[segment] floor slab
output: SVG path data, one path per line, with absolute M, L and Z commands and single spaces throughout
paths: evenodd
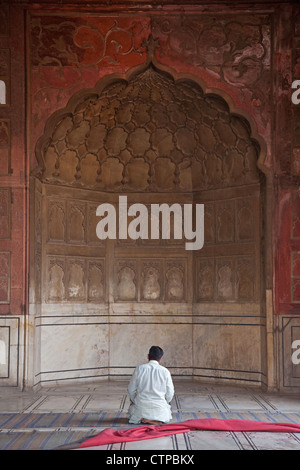
M 68 448 L 74 449 L 84 440 L 107 428 L 126 429 L 134 426 L 128 423 L 126 415 L 129 404 L 127 389 L 128 380 L 111 380 L 77 385 L 71 384 L 63 386 L 44 387 L 36 391 L 30 390 L 22 392 L 16 389 L 0 388 L 0 450 L 22 449 L 26 450 Z M 189 419 L 202 418 L 245 419 L 271 422 L 300 423 L 300 401 L 298 397 L 266 392 L 248 387 L 217 385 L 182 379 L 174 382 L 175 388 L 175 395 L 172 401 L 173 422 L 181 422 Z M 87 448 L 87 450 L 126 451 L 149 450 L 162 451 L 235 450 L 300 450 L 300 433 L 270 433 L 207 431 L 191 431 L 191 432 L 147 440 Z

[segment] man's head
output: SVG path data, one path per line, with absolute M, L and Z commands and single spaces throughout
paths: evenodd
M 151 346 L 148 356 L 149 360 L 155 360 L 159 362 L 164 354 L 163 349 L 158 346 Z

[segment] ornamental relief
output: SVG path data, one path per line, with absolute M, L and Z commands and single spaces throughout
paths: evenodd
M 232 301 L 243 302 L 252 302 L 257 300 L 255 268 L 256 265 L 254 256 L 235 256 L 229 258 L 225 257 L 207 258 L 198 258 L 196 265 L 195 298 L 196 302 L 228 302 Z
M 192 64 L 199 68 L 205 69 L 229 85 L 250 92 L 252 96 L 252 103 L 260 112 L 266 127 L 267 119 L 269 111 L 269 99 L 271 79 L 270 72 L 271 61 L 270 57 L 271 25 L 270 17 L 266 15 L 257 16 L 247 15 L 233 17 L 229 15 L 213 16 L 208 15 L 196 17 L 183 16 L 174 16 L 154 18 L 152 24 L 152 35 L 159 43 L 158 57 L 163 62 L 167 60 L 183 61 L 187 64 Z
M 186 296 L 185 291 L 186 287 L 186 260 L 150 259 L 134 260 L 118 259 L 115 265 L 115 301 L 119 301 L 123 302 L 130 301 L 150 301 L 155 303 L 160 301 L 177 302 L 186 302 Z
M 92 245 L 103 246 L 105 242 L 97 237 L 96 232 L 96 226 L 100 219 L 96 215 L 96 210 L 98 205 L 91 202 L 75 201 L 71 202 L 61 198 L 47 198 L 47 243 L 53 244 L 88 245 Z
M 57 103 L 67 89 L 76 89 L 92 75 L 96 78 L 104 67 L 130 67 L 145 63 L 146 54 L 155 56 L 156 60 L 162 64 L 178 63 L 202 70 L 233 89 L 239 90 L 241 100 L 250 98 L 251 104 L 259 115 L 263 125 L 266 129 L 268 124 L 271 79 L 270 81 L 271 21 L 269 15 L 224 15 L 220 16 L 202 15 L 181 15 L 133 17 L 85 17 L 39 16 L 32 13 L 30 20 L 31 63 L 34 71 L 43 87 L 36 91 L 38 100 L 51 99 L 48 92 L 51 88 L 58 90 Z M 37 115 L 41 116 L 40 111 L 36 109 Z
M 249 127 L 244 119 L 231 114 L 225 101 L 218 96 L 205 96 L 198 84 L 187 81 L 174 82 L 171 76 L 150 67 L 145 71 L 135 76 L 127 82 L 120 80 L 112 83 L 101 92 L 94 91 L 73 105 L 73 110 L 61 111 L 61 115 L 54 121 L 48 135 L 41 138 L 37 147 L 40 167 L 35 173 L 42 181 L 82 188 L 106 191 L 140 191 L 155 192 L 188 191 L 219 188 L 248 184 L 259 181 L 259 174 L 256 165 L 260 149 L 251 136 Z M 164 122 L 159 121 L 164 115 Z
M 96 258 L 87 258 L 78 256 L 74 257 L 66 256 L 47 256 L 47 268 L 46 299 L 48 303 L 59 302 L 94 302 L 101 303 L 105 301 L 105 268 L 104 259 Z

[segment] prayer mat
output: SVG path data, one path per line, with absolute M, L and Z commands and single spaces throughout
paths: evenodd
M 300 424 L 266 422 L 246 420 L 230 419 L 192 419 L 179 423 L 173 423 L 154 426 L 140 426 L 125 430 L 120 430 L 108 428 L 82 442 L 77 448 L 82 448 L 125 442 L 137 441 L 141 440 L 157 438 L 174 434 L 183 433 L 191 431 L 209 431 L 258 432 L 269 432 L 300 433 Z

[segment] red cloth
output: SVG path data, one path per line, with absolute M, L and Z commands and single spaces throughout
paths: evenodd
M 278 432 L 300 433 L 300 424 L 263 422 L 247 420 L 229 419 L 193 419 L 178 423 L 173 423 L 156 426 L 141 426 L 125 430 L 117 430 L 108 428 L 83 442 L 78 448 L 90 447 L 115 443 L 143 440 L 192 431 L 199 430 L 228 431 Z

